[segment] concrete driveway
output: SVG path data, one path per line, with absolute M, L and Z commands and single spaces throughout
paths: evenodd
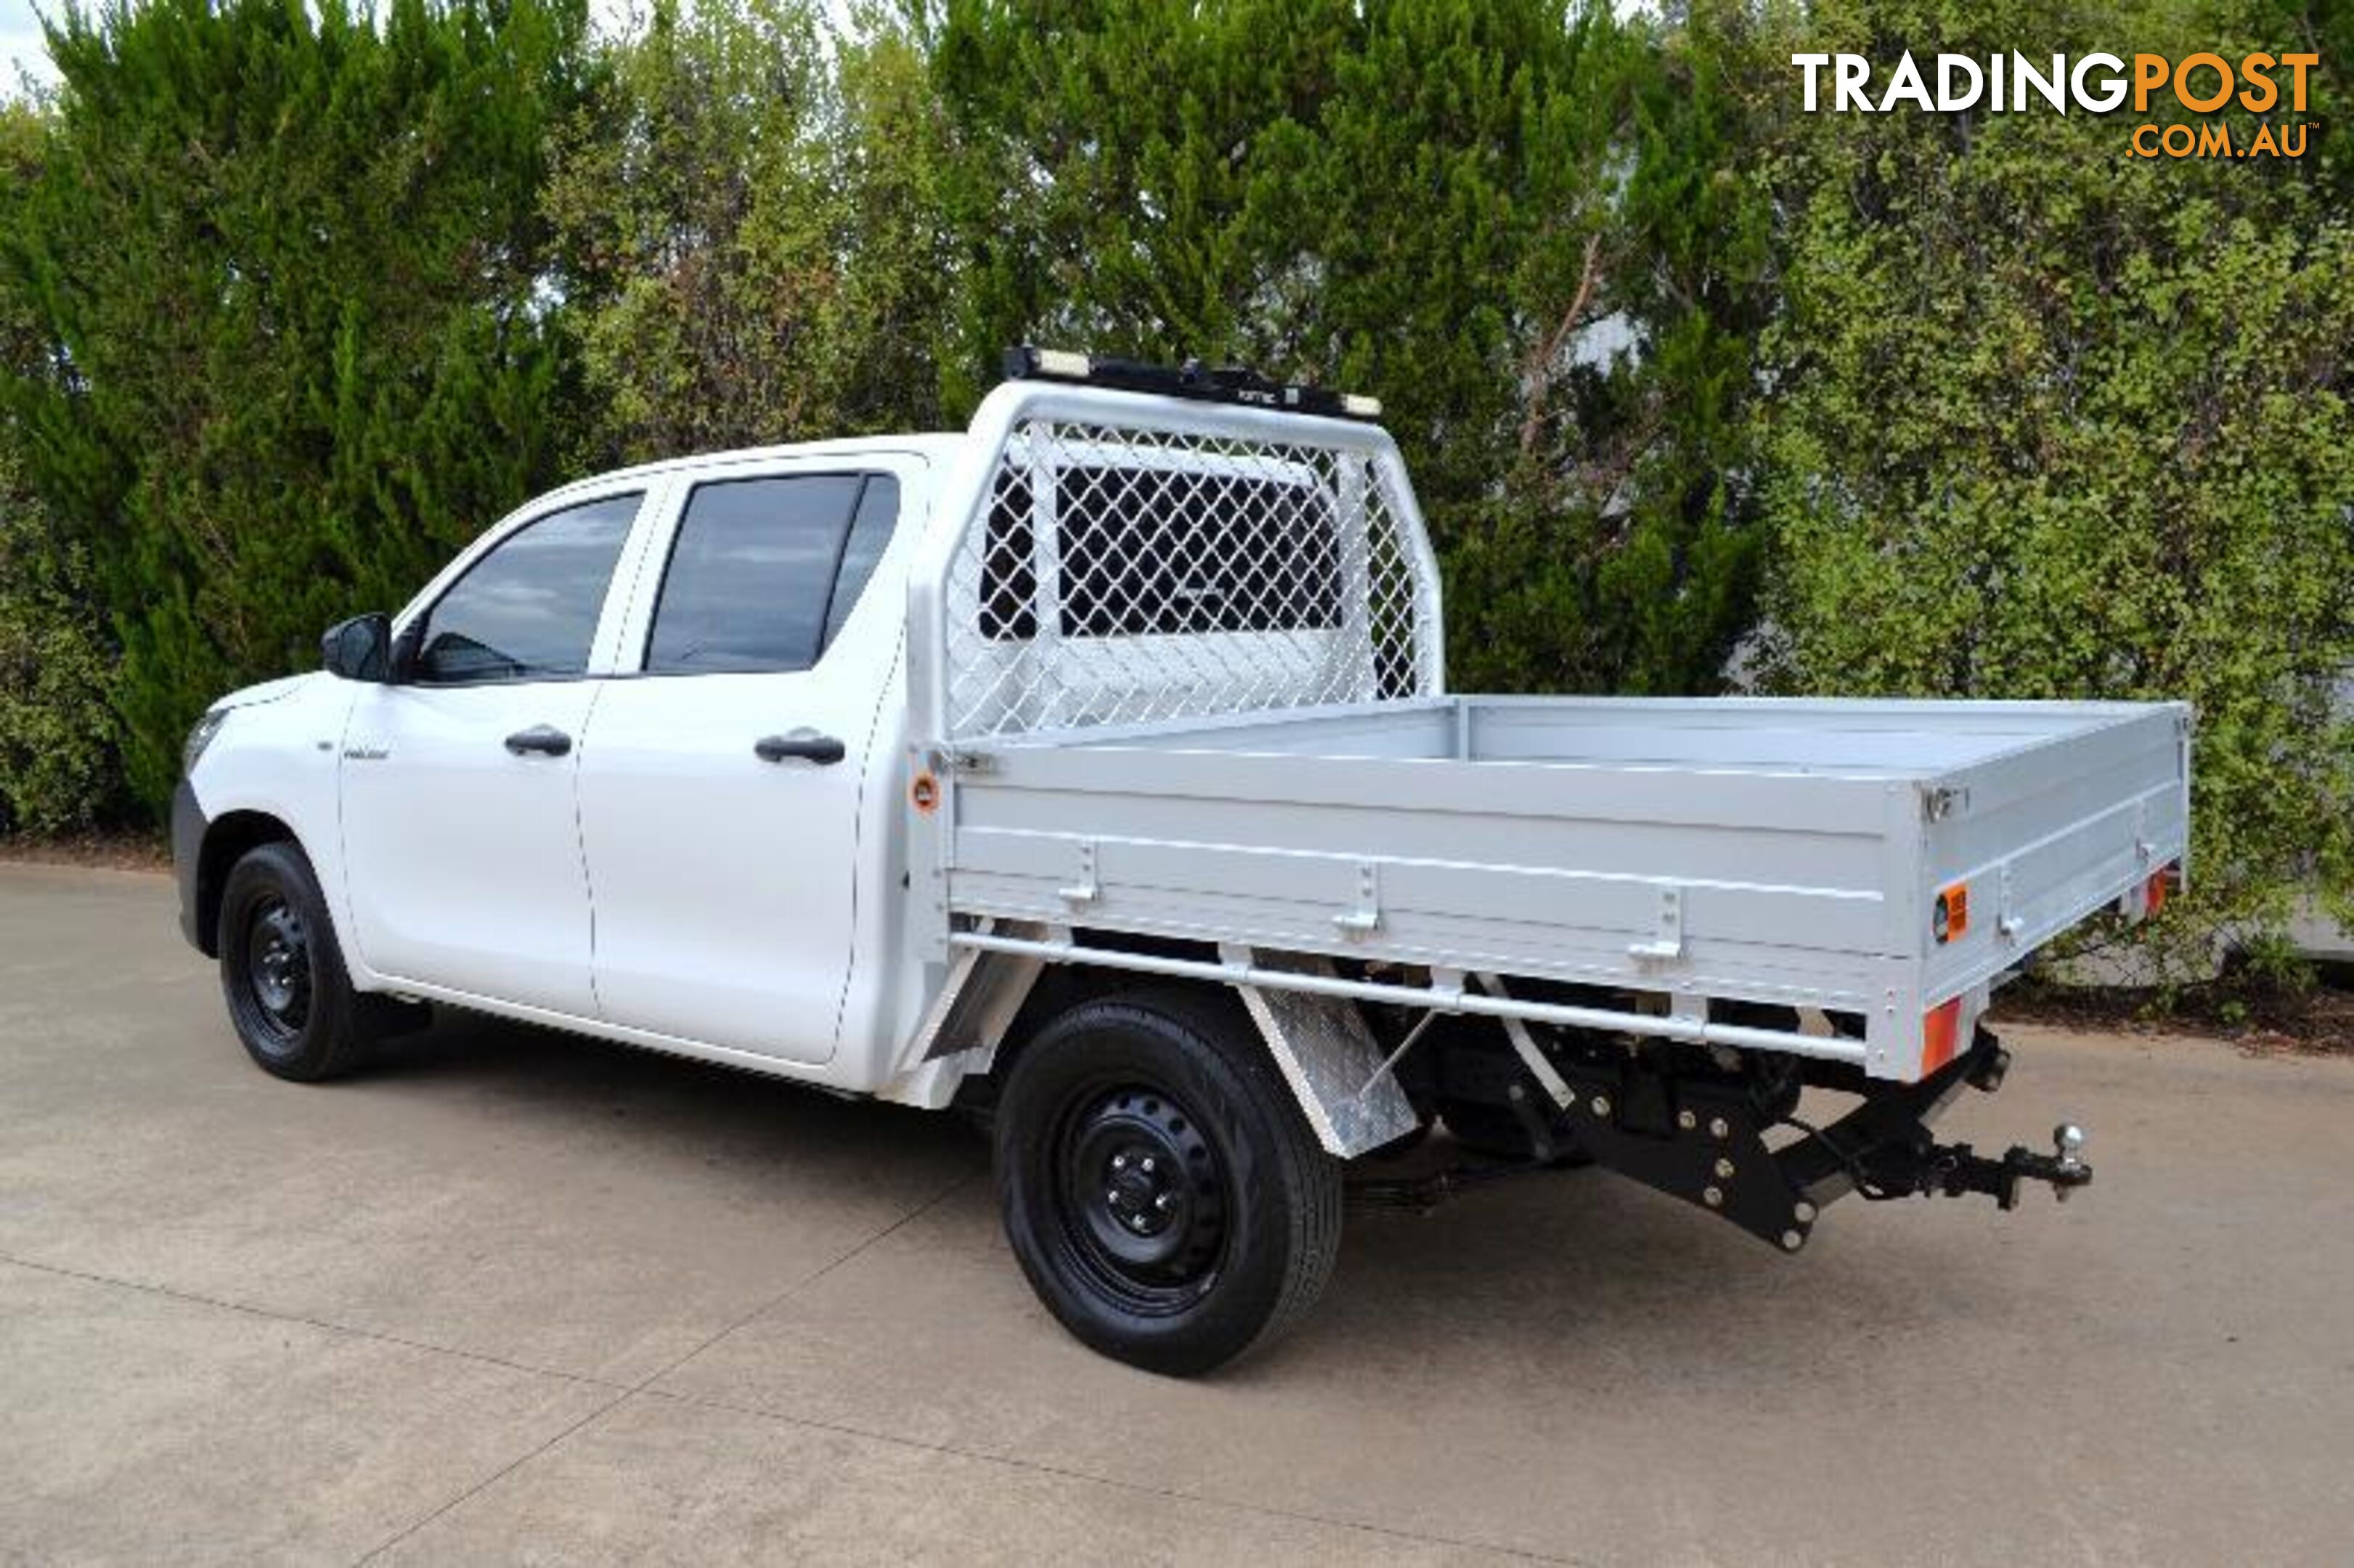
M 979 1140 L 942 1118 L 835 1102 L 748 1077 L 482 1022 L 444 1027 L 353 1083 L 303 1089 L 252 1070 L 228 1030 L 209 969 L 179 943 L 164 878 L 0 866 L 0 1561 L 1479 1561 L 1521 1555 L 1592 1563 L 2344 1563 L 2354 1531 L 2354 1063 L 2243 1059 L 2220 1046 L 2014 1032 L 2020 1065 L 2001 1096 L 1967 1099 L 1947 1127 L 1983 1146 L 2042 1141 L 2061 1111 L 2087 1123 L 2100 1182 L 2074 1204 L 1843 1203 L 1797 1260 L 1623 1181 L 1585 1171 L 1509 1183 L 1429 1216 L 1353 1215 L 1336 1282 L 1310 1327 L 1276 1351 L 1207 1383 L 1161 1382 L 1085 1353 L 1034 1306 L 998 1235 Z

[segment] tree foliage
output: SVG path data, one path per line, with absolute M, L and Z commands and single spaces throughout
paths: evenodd
M 221 689 L 313 661 L 319 629 L 356 604 L 398 604 L 448 552 L 552 476 L 560 353 L 541 291 L 544 241 L 536 209 L 546 127 L 575 96 L 583 16 L 578 0 L 397 0 L 375 16 L 338 0 L 159 0 L 93 13 L 69 9 L 50 37 L 62 80 L 38 174 L 19 195 L 0 241 L 0 266 L 47 328 L 55 373 L 14 381 L 26 471 L 67 539 L 87 550 L 121 654 L 120 706 L 131 788 L 150 803 L 169 794 L 186 725 Z
M 2354 904 L 2354 139 L 2344 135 L 2354 8 L 2293 0 L 1688 0 L 1657 8 L 1516 0 L 903 0 L 843 25 L 823 0 L 663 0 L 621 37 L 592 37 L 578 0 L 113 0 L 51 28 L 61 88 L 0 118 L 0 825 L 51 827 L 165 797 L 185 723 L 217 691 L 307 664 L 328 620 L 398 603 L 451 551 L 514 503 L 568 473 L 687 450 L 958 421 L 1013 342 L 1228 361 L 1381 395 L 1416 476 L 1448 581 L 1451 682 L 1459 688 L 1699 693 L 1756 681 L 1781 691 L 2188 698 L 2199 705 L 2196 881 L 2184 933 L 2271 925 L 2304 889 Z M 2129 113 L 1800 114 L 1794 50 L 1991 51 L 2311 50 L 2315 147 L 2299 160 L 2132 159 Z
M 1794 125 L 1762 175 L 1787 216 L 1782 313 L 1763 337 L 1762 363 L 1776 394 L 1756 405 L 1776 549 L 1774 674 L 1790 691 L 2191 700 L 2198 707 L 2194 852 L 2201 926 L 2276 922 L 2295 890 L 2316 884 L 2345 907 L 2354 886 L 2354 217 L 2307 167 L 2122 157 L 2128 122 L 2032 114 L 1852 116 Z M 2061 31 L 2043 6 L 1985 4 L 1959 28 L 1940 6 L 1899 2 L 1816 14 L 1813 48 L 1985 53 L 2039 28 L 2052 50 L 2099 48 L 2109 26 Z M 2216 44 L 2232 58 L 2264 43 L 2221 18 L 2150 6 L 2135 37 L 2176 55 Z
M 114 715 L 115 674 L 102 635 L 86 551 L 59 535 L 50 511 L 26 473 L 22 424 L 0 406 L 0 831 L 48 833 L 80 828 L 121 803 Z M 22 104 L 0 108 L 0 212 L 13 205 L 38 174 L 46 127 L 37 111 Z M 34 380 L 51 375 L 47 334 L 37 313 L 21 295 L 0 293 L 0 365 L 13 376 Z
M 957 211 L 966 398 L 1002 344 L 1028 336 L 1165 359 L 1235 360 L 1295 377 L 1379 391 L 1410 463 L 1451 579 L 1449 653 L 1458 680 L 1479 685 L 1684 692 L 1712 689 L 1749 612 L 1757 556 L 1749 486 L 1731 467 L 1746 350 L 1740 334 L 1761 307 L 1759 227 L 1729 168 L 1728 120 L 1691 98 L 1691 67 L 1602 6 L 1572 11 L 1538 0 L 1246 0 L 1213 6 L 949 0 L 930 18 L 931 54 L 963 157 Z
M 659 0 L 642 34 L 614 44 L 601 90 L 562 130 L 544 205 L 559 236 L 586 383 L 578 455 L 588 467 L 710 450 L 938 423 L 934 356 L 949 281 L 942 250 L 939 129 L 919 56 L 896 29 L 831 40 L 815 0 L 763 0 L 686 8 Z

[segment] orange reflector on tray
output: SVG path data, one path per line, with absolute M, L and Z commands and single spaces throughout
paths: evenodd
M 1956 997 L 1925 1014 L 1921 1076 L 1926 1077 L 1951 1063 L 1956 1053 L 1962 999 Z

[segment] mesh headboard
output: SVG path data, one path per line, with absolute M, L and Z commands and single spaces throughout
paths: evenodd
M 1401 467 L 1385 439 L 1315 440 L 1312 420 L 1263 421 L 1257 435 L 1032 412 L 1013 418 L 950 559 L 942 597 L 945 719 L 951 737 L 970 738 L 1437 694 L 1439 665 L 1437 588 Z

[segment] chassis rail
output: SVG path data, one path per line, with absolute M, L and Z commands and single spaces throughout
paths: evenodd
M 1419 987 L 1266 967 L 1245 961 L 1212 961 L 1083 946 L 1064 938 L 1035 938 L 960 930 L 949 936 L 950 946 L 1061 963 L 1075 963 L 1265 990 L 1295 991 L 1320 996 L 1665 1039 L 1688 1044 L 1772 1051 L 1862 1066 L 1867 1054 L 1864 1041 L 1711 1022 L 1702 1018 L 1566 1005 L 1479 993 L 1464 989 L 1460 973 L 1441 984 Z

